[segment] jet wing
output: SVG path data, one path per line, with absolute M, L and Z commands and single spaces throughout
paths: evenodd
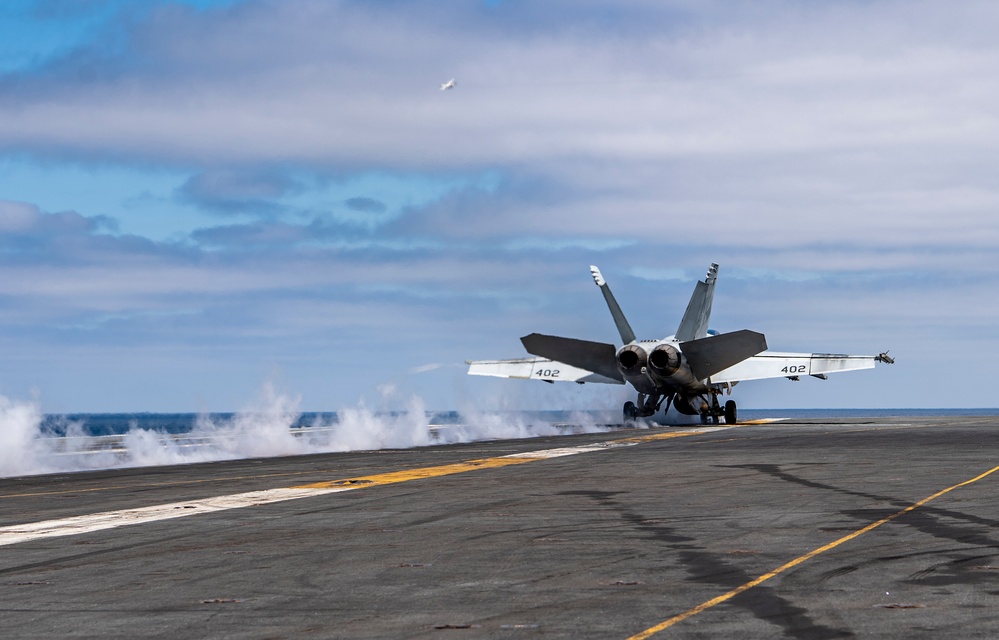
M 711 382 L 716 383 L 738 382 L 749 380 L 810 375 L 823 378 L 830 373 L 874 368 L 879 356 L 811 353 L 794 353 L 765 351 L 727 368 L 711 376 Z
M 587 382 L 613 384 L 624 384 L 623 381 L 606 377 L 581 368 L 544 358 L 519 358 L 521 359 L 498 360 L 468 361 L 469 369 L 467 374 L 508 378 L 535 379 L 551 382 L 561 381 L 583 383 Z

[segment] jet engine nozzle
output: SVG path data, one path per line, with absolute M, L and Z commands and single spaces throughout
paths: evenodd
M 668 344 L 659 344 L 651 353 L 648 358 L 648 367 L 657 375 L 664 378 L 672 376 L 680 367 L 682 363 L 682 357 L 679 351 L 674 347 Z
M 648 355 L 644 348 L 636 344 L 630 344 L 621 348 L 616 355 L 618 366 L 622 373 L 626 376 L 635 376 L 642 374 L 642 369 L 646 367 L 648 360 Z

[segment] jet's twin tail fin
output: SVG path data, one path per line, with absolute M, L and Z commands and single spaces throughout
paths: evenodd
M 675 335 L 676 340 L 683 342 L 705 338 L 708 334 L 708 327 L 711 311 L 715 286 L 719 265 L 712 262 L 704 281 L 698 281 Z
M 636 337 L 631 327 L 598 268 L 592 265 L 590 267 L 591 274 L 595 282 L 601 291 L 612 315 L 624 345 L 626 345 L 636 341 Z

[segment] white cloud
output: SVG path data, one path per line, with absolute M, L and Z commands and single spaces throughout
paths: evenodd
M 142 194 L 142 171 L 159 176 L 152 194 L 176 200 L 161 208 L 108 206 L 131 233 L 157 216 L 160 242 L 111 233 L 100 201 L 88 199 L 87 208 L 0 203 L 0 232 L 32 236 L 0 256 L 0 314 L 9 335 L 46 336 L 51 327 L 88 328 L 96 353 L 124 335 L 138 345 L 171 339 L 243 345 L 240 375 L 256 350 L 349 362 L 364 343 L 366 363 L 383 363 L 390 348 L 397 369 L 418 371 L 423 363 L 492 355 L 525 331 L 544 330 L 600 339 L 600 302 L 584 268 L 599 263 L 622 300 L 640 300 L 646 313 L 681 313 L 689 287 L 711 260 L 719 262 L 730 299 L 715 306 L 723 322 L 834 327 L 871 316 L 915 343 L 930 333 L 989 332 L 981 320 L 995 311 L 982 293 L 996 287 L 999 195 L 991 167 L 999 142 L 999 47 L 994 40 L 999 9 L 985 2 L 590 2 L 502 3 L 491 9 L 468 3 L 380 2 L 248 2 L 219 11 L 197 12 L 169 4 L 125 25 L 125 47 L 107 50 L 99 43 L 36 69 L 0 77 L 0 155 L 61 167 L 122 167 L 114 193 Z M 221 227 L 180 209 L 186 203 L 242 216 Z M 325 372 L 316 364 L 311 373 L 352 389 L 371 381 L 352 371 Z M 913 377 L 911 397 L 924 397 L 930 383 Z M 437 89 L 450 76 L 459 80 L 453 92 Z
M 34 230 L 40 218 L 40 213 L 36 207 L 25 203 L 5 201 L 0 201 L 0 232 L 11 233 L 21 233 Z

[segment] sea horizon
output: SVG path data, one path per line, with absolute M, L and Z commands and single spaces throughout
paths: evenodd
M 136 429 L 176 434 L 193 430 L 201 420 L 229 420 L 238 415 L 254 415 L 255 412 L 80 412 L 76 413 L 44 413 L 41 430 L 52 435 L 65 435 L 69 429 L 76 435 L 100 436 L 105 435 L 120 435 Z M 934 417 L 945 416 L 963 417 L 999 415 L 999 408 L 822 408 L 740 409 L 740 418 L 744 421 L 770 418 L 785 419 Z M 613 423 L 619 420 L 617 412 L 605 410 L 507 410 L 479 412 L 491 416 L 514 416 L 519 420 L 535 420 L 548 422 L 567 423 L 581 419 L 604 423 Z M 306 428 L 321 424 L 335 424 L 341 419 L 338 411 L 302 411 L 287 413 L 295 418 L 290 421 L 291 428 Z M 425 411 L 430 424 L 458 424 L 464 419 L 461 411 L 449 410 L 445 411 Z M 398 416 L 407 413 L 403 411 L 371 412 L 375 416 Z

